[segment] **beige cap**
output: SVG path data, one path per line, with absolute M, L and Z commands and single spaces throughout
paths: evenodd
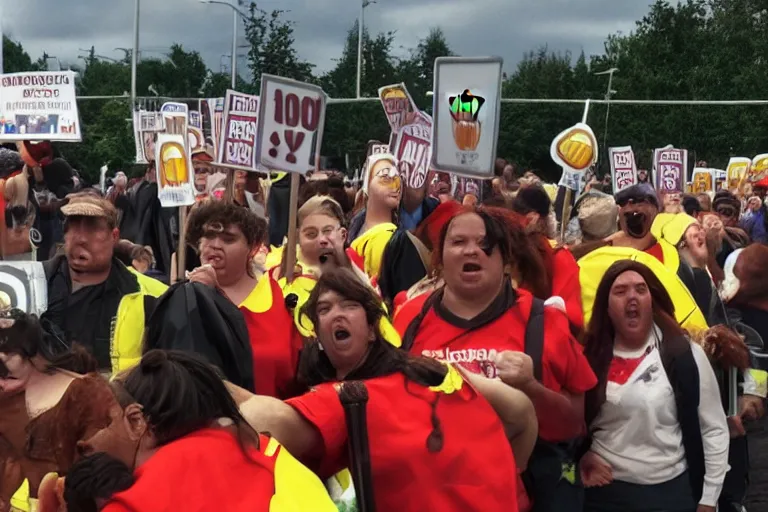
M 118 214 L 116 209 L 110 201 L 87 193 L 77 193 L 69 196 L 69 202 L 61 208 L 61 212 L 67 217 L 74 216 L 92 217 L 105 218 L 111 228 L 117 227 Z

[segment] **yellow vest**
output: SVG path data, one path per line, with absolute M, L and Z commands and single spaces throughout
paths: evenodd
M 364 269 L 367 275 L 374 277 L 378 277 L 380 273 L 383 253 L 392 236 L 398 227 L 391 223 L 382 223 L 371 228 L 354 240 L 351 244 L 352 249 L 356 251 L 364 260 Z

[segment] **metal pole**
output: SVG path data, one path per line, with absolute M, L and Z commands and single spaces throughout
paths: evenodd
M 361 7 L 358 31 L 357 65 L 356 97 L 357 98 L 361 98 L 361 85 L 362 63 L 363 36 L 364 16 L 364 11 L 366 4 L 366 0 L 361 0 Z
M 610 103 L 612 87 L 612 81 L 615 68 L 610 69 L 609 77 L 608 86 L 605 98 L 607 102 L 606 107 L 606 113 L 604 129 L 603 148 L 607 149 L 607 141 L 608 127 L 610 107 Z
M 135 0 L 134 34 L 134 43 L 131 60 L 131 111 L 135 109 L 137 94 L 137 70 L 139 47 L 139 30 L 140 8 L 140 0 Z
M 4 62 L 3 58 L 4 54 L 3 50 L 4 44 L 3 45 L 4 39 L 4 35 L 2 27 L 3 13 L 3 5 L 2 0 L 0 0 L 0 74 L 4 73 Z
M 231 70 L 231 89 L 235 91 L 237 84 L 237 45 L 238 23 L 238 12 L 233 6 L 233 34 L 232 47 Z

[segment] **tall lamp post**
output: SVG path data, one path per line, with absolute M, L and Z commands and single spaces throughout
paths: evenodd
M 612 82 L 614 73 L 618 72 L 620 70 L 614 67 L 602 72 L 595 73 L 596 76 L 608 75 L 609 77 L 607 89 L 605 97 L 606 102 L 606 113 L 604 127 L 603 147 L 607 150 L 606 146 L 607 142 L 608 125 L 610 108 L 610 101 L 611 97 L 616 91 L 612 89 Z
M 358 37 L 357 60 L 357 68 L 356 91 L 356 98 L 361 98 L 361 86 L 362 64 L 363 35 L 364 31 L 364 12 L 366 7 L 373 3 L 376 3 L 376 0 L 361 0 L 361 9 L 360 18 L 358 26 Z
M 238 23 L 238 16 L 247 17 L 231 3 L 215 0 L 200 0 L 200 3 L 224 5 L 232 9 L 233 13 L 233 35 L 232 44 L 231 67 L 231 89 L 235 90 L 237 83 L 237 45 Z
M 132 112 L 136 108 L 137 88 L 137 70 L 139 46 L 140 9 L 140 0 L 135 0 L 134 25 L 134 39 L 133 50 L 131 54 L 131 108 Z

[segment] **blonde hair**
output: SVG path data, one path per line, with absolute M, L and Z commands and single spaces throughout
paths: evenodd
M 345 217 L 342 208 L 339 203 L 330 196 L 317 195 L 310 198 L 299 208 L 297 215 L 297 223 L 300 227 L 309 216 L 318 214 L 327 216 L 338 220 L 343 228 L 345 225 Z

